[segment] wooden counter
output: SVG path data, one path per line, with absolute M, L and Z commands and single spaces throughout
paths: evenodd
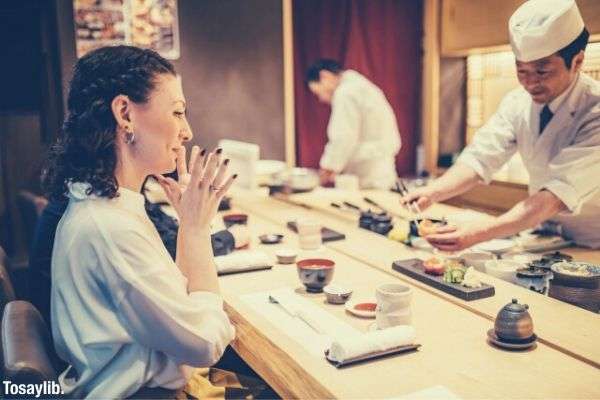
M 331 200 L 340 200 L 317 193 L 291 196 L 287 202 L 250 192 L 238 193 L 238 198 L 234 193 L 234 204 L 249 213 L 261 217 L 274 223 L 284 230 L 285 222 L 301 216 L 317 217 L 323 225 L 346 234 L 347 240 L 326 243 L 326 246 L 351 258 L 415 286 L 458 307 L 493 322 L 498 311 L 515 296 L 520 302 L 529 304 L 536 332 L 541 342 L 561 352 L 586 363 L 596 368 L 600 368 L 600 347 L 598 343 L 600 336 L 600 315 L 533 292 L 487 275 L 485 281 L 495 287 L 496 293 L 493 297 L 470 302 L 463 301 L 392 270 L 391 265 L 394 260 L 416 257 L 425 258 L 430 254 L 416 251 L 409 247 L 357 227 L 357 217 L 345 212 L 339 211 L 329 206 Z M 368 192 L 366 194 L 387 208 L 393 208 L 397 201 L 399 195 L 389 192 Z M 595 262 L 600 261 L 600 252 L 581 249 L 565 249 L 564 251 L 580 259 Z M 439 216 L 451 211 L 456 211 L 455 207 L 439 205 L 431 210 L 433 216 Z M 356 195 L 351 199 L 348 194 L 343 194 L 344 199 L 363 206 L 362 195 Z M 244 197 L 242 202 L 235 199 Z M 291 201 L 305 206 L 294 205 Z M 332 190 L 329 195 L 336 195 Z
M 388 398 L 404 396 L 428 388 L 441 385 L 462 398 L 600 398 L 600 371 L 541 342 L 531 351 L 515 352 L 501 350 L 487 343 L 486 332 L 493 325 L 489 320 L 409 282 L 413 289 L 412 312 L 418 340 L 423 347 L 418 351 L 338 370 L 326 362 L 324 358 L 315 356 L 244 302 L 241 295 L 288 286 L 296 289 L 301 288 L 295 265 L 276 265 L 273 270 L 225 276 L 220 278 L 227 311 L 237 329 L 236 339 L 232 346 L 283 398 Z M 301 256 L 317 255 L 335 260 L 336 266 L 333 281 L 351 286 L 354 290 L 354 298 L 374 297 L 375 288 L 380 284 L 400 281 L 399 279 L 345 254 L 332 246 L 325 246 L 318 252 L 303 252 Z M 261 213 L 250 211 L 249 226 L 254 241 L 251 246 L 272 254 L 281 246 L 297 248 L 297 236 L 281 227 L 285 219 L 272 221 L 280 211 L 270 213 L 275 208 L 287 208 L 288 216 L 296 212 L 295 208 L 269 199 L 258 202 L 245 198 L 243 208 L 263 208 Z M 310 294 L 298 289 L 301 295 L 359 330 L 366 331 L 373 320 L 355 318 L 346 313 L 343 306 L 324 303 L 324 294 Z M 285 234 L 284 243 L 277 245 L 260 245 L 256 237 L 267 232 L 281 232 Z M 265 212 L 273 216 L 268 220 L 260 216 Z

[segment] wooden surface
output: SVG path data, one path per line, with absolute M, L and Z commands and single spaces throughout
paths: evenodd
M 442 0 L 441 25 L 441 47 L 443 56 L 463 56 L 476 51 L 488 51 L 493 49 L 510 50 L 509 46 L 508 20 L 514 11 L 522 4 L 525 0 L 504 0 L 500 1 L 488 0 Z M 586 26 L 592 35 L 600 33 L 600 2 L 596 0 L 576 0 Z
M 283 49 L 283 58 L 284 98 L 284 118 L 285 140 L 285 160 L 288 166 L 292 167 L 296 165 L 295 123 L 294 100 L 294 82 L 293 53 L 293 27 L 292 4 L 291 0 L 282 0 L 282 5 Z
M 385 398 L 403 395 L 435 385 L 443 385 L 462 398 L 592 398 L 600 396 L 600 388 L 594 384 L 600 377 L 600 371 L 540 343 L 534 351 L 518 353 L 503 351 L 489 345 L 485 339 L 485 333 L 492 325 L 490 321 L 413 285 L 413 323 L 418 333 L 418 340 L 423 346 L 419 352 L 361 365 L 338 371 L 323 359 L 311 355 L 283 332 L 246 306 L 238 297 L 242 294 L 271 289 L 286 285 L 296 288 L 301 288 L 294 265 L 277 266 L 271 271 L 234 275 L 220 278 L 228 311 L 238 330 L 235 348 L 284 398 Z M 317 253 L 321 256 L 333 259 L 337 263 L 333 281 L 351 286 L 355 291 L 354 298 L 371 297 L 379 284 L 397 281 L 394 277 L 377 270 L 328 246 Z M 267 221 L 252 211 L 249 222 L 254 240 L 253 247 L 272 253 L 281 246 L 297 247 L 296 235 L 283 229 L 280 223 Z M 301 291 L 302 295 L 361 330 L 365 330 L 372 321 L 354 318 L 346 313 L 343 307 L 325 304 L 323 295 L 313 295 Z M 257 238 L 260 234 L 273 231 L 286 233 L 285 243 L 273 246 L 259 245 Z M 530 386 L 530 382 L 543 379 L 550 384 Z M 575 375 L 578 379 L 564 379 Z
M 324 303 L 324 294 L 309 294 L 304 291 L 298 279 L 295 265 L 276 265 L 273 270 L 221 277 L 220 282 L 229 315 L 237 329 L 237 336 L 233 346 L 246 361 L 284 398 L 389 398 L 402 396 L 440 384 L 462 398 L 600 398 L 600 371 L 541 343 L 533 350 L 522 352 L 511 352 L 499 349 L 487 343 L 486 332 L 493 325 L 490 321 L 455 305 L 414 285 L 412 302 L 413 324 L 417 331 L 417 341 L 423 346 L 419 351 L 338 370 L 322 358 L 311 354 L 279 328 L 254 311 L 241 299 L 241 295 L 288 286 L 296 289 L 298 293 L 359 330 L 366 331 L 373 320 L 356 318 L 345 312 L 343 306 Z M 301 253 L 300 257 L 318 256 L 333 259 L 336 263 L 333 282 L 348 285 L 354 289 L 353 299 L 372 297 L 378 285 L 399 280 L 326 245 L 318 251 Z M 273 254 L 280 247 L 298 247 L 296 234 L 284 230 L 279 222 L 271 222 L 252 212 L 248 221 L 253 239 L 252 247 Z M 257 237 L 265 232 L 285 232 L 284 243 L 277 245 L 260 245 Z
M 423 66 L 422 82 L 421 115 L 421 141 L 424 147 L 425 157 L 424 163 L 425 170 L 434 175 L 436 171 L 438 162 L 439 148 L 440 70 L 440 51 L 439 12 L 441 0 L 425 0 L 424 4 L 423 27 L 423 56 L 422 60 Z
M 600 328 L 600 316 L 557 300 L 533 292 L 516 285 L 486 275 L 484 281 L 495 287 L 496 295 L 490 298 L 469 302 L 463 301 L 403 275 L 391 269 L 392 261 L 417 257 L 423 259 L 429 257 L 429 253 L 421 252 L 368 231 L 358 228 L 356 215 L 337 210 L 329 206 L 330 201 L 348 200 L 366 208 L 361 195 L 331 191 L 320 191 L 294 196 L 288 200 L 303 204 L 302 208 L 289 203 L 250 193 L 244 193 L 238 205 L 248 212 L 264 218 L 283 227 L 284 221 L 302 216 L 317 217 L 323 225 L 346 234 L 348 240 L 326 243 L 327 247 L 380 271 L 421 288 L 431 294 L 490 321 L 494 320 L 498 311 L 514 297 L 529 305 L 536 332 L 542 342 L 570 356 L 583 361 L 596 368 L 600 368 L 600 347 L 598 343 Z M 363 193 L 390 209 L 396 207 L 398 195 L 390 192 L 372 192 Z M 575 259 L 600 263 L 600 252 L 583 249 L 567 249 L 563 251 L 573 255 Z M 433 207 L 430 213 L 432 217 L 440 217 L 457 210 L 455 207 L 440 204 Z M 402 210 L 398 208 L 398 214 L 404 214 Z

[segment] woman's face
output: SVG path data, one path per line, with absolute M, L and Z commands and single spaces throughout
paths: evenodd
M 159 174 L 175 171 L 177 154 L 184 142 L 191 140 L 193 136 L 191 129 L 186 117 L 186 104 L 182 89 L 181 78 L 168 74 L 161 74 L 156 79 L 155 88 L 151 93 L 148 101 L 144 104 L 130 103 L 130 116 L 135 136 L 135 140 L 131 154 L 136 164 L 140 166 L 149 174 Z

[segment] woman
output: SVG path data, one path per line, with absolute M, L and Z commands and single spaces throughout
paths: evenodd
M 182 389 L 191 379 L 197 381 L 194 367 L 206 367 L 215 363 L 234 336 L 234 330 L 223 310 L 210 241 L 210 222 L 216 214 L 218 204 L 236 177 L 227 175 L 227 160 L 221 161 L 220 151 L 208 154 L 193 147 L 188 173 L 183 143 L 193 137 L 185 115 L 186 105 L 180 80 L 171 64 L 153 51 L 126 46 L 99 48 L 81 58 L 75 67 L 68 98 L 68 115 L 64 124 L 62 140 L 53 148 L 44 183 L 52 199 L 69 196 L 69 204 L 57 228 L 52 259 L 52 296 L 51 316 L 53 337 L 58 355 L 70 365 L 60 377 L 60 383 L 66 395 L 80 397 L 124 398 L 144 387 Z M 176 262 L 171 258 L 144 210 L 144 197 L 139 193 L 147 175 L 156 175 L 166 191 L 180 218 Z M 177 162 L 182 173 L 179 183 L 160 175 L 175 169 Z

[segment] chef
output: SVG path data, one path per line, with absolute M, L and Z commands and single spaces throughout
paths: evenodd
M 334 183 L 336 175 L 342 173 L 356 175 L 361 188 L 373 188 L 390 189 L 396 180 L 395 157 L 401 146 L 401 142 L 394 111 L 381 90 L 361 74 L 352 70 L 343 70 L 339 63 L 332 60 L 323 59 L 314 63 L 307 71 L 307 81 L 309 89 L 322 102 L 331 105 L 331 114 L 327 129 L 328 142 L 320 161 L 320 169 L 319 173 L 322 185 Z
M 415 202 L 423 208 L 468 191 L 479 182 L 489 183 L 494 173 L 517 151 L 521 155 L 530 177 L 529 196 L 507 212 L 487 222 L 440 229 L 434 234 L 427 236 L 429 243 L 442 250 L 454 251 L 463 249 L 480 242 L 513 234 L 547 220 L 560 224 L 563 236 L 582 246 L 600 249 L 600 83 L 580 71 L 589 35 L 576 4 L 573 0 L 529 0 L 519 7 L 509 20 L 510 41 L 516 60 L 516 71 L 520 86 L 506 95 L 497 111 L 485 125 L 477 131 L 473 141 L 462 153 L 454 166 L 441 177 L 426 187 L 416 190 L 402 199 L 402 203 Z

